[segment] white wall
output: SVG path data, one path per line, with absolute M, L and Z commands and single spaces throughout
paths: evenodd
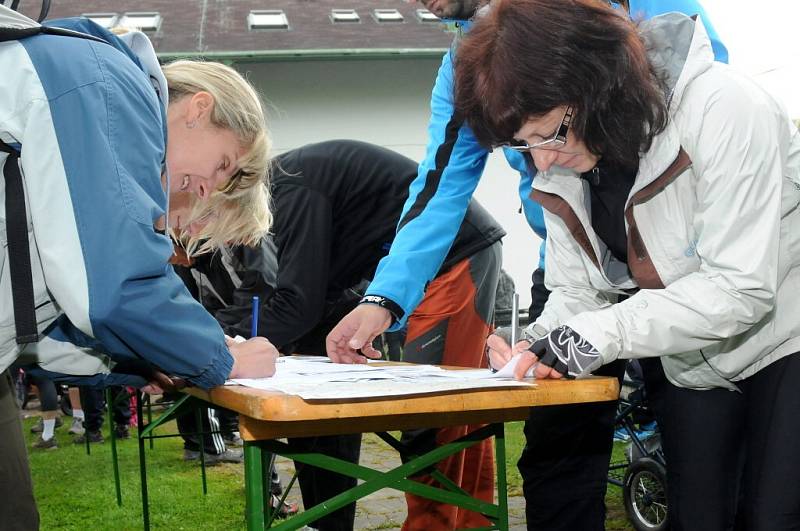
M 798 26 L 800 22 L 800 3 L 796 0 L 760 0 L 756 3 L 749 0 L 702 0 L 703 5 L 712 21 L 721 39 L 728 48 L 731 65 L 755 77 L 760 84 L 784 103 L 791 117 L 800 120 L 800 42 L 798 38 Z
M 269 118 L 276 153 L 308 143 L 337 138 L 351 138 L 375 143 L 395 150 L 415 160 L 422 159 L 426 144 L 430 94 L 439 64 L 439 59 L 396 59 L 392 60 L 308 61 L 237 65 L 260 89 L 272 107 Z M 503 226 L 509 234 L 504 240 L 504 266 L 516 283 L 522 306 L 530 303 L 530 276 L 538 261 L 539 240 L 528 227 L 523 215 L 518 213 L 520 204 L 517 194 L 518 177 L 507 165 L 502 155 L 492 154 L 476 196 Z

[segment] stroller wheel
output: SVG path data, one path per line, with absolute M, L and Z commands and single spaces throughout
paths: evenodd
M 637 531 L 662 531 L 668 528 L 667 495 L 666 472 L 664 466 L 652 458 L 645 457 L 633 461 L 629 466 L 624 479 L 623 492 L 623 498 L 625 509 L 629 519 Z

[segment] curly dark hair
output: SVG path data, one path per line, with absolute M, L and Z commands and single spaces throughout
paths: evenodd
M 528 119 L 542 116 L 560 106 L 572 106 L 575 112 L 570 130 L 581 139 L 592 153 L 624 167 L 636 168 L 640 153 L 648 150 L 655 135 L 663 130 L 667 122 L 667 104 L 663 85 L 647 58 L 645 46 L 634 23 L 629 20 L 626 13 L 598 0 L 495 0 L 486 14 L 478 20 L 457 48 L 455 64 L 455 109 L 472 128 L 478 140 L 489 148 L 509 141 Z

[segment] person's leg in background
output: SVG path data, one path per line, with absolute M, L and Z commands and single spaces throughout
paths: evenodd
M 72 413 L 73 420 L 68 432 L 74 435 L 82 435 L 85 431 L 83 424 L 85 420 L 85 416 L 80 399 L 80 391 L 78 387 L 69 387 L 69 397 Z
M 35 433 L 40 433 L 39 439 L 33 444 L 33 448 L 44 449 L 57 449 L 58 447 L 54 434 L 55 428 L 63 423 L 60 418 L 58 397 L 55 385 L 53 381 L 47 378 L 41 377 L 32 377 L 31 381 L 37 387 L 41 408 L 41 423 L 33 427 L 31 431 Z
M 529 530 L 565 531 L 580 530 L 584 531 L 603 530 L 605 526 L 605 497 L 608 466 L 613 445 L 613 433 L 617 401 L 600 403 L 540 407 L 532 408 L 530 417 L 525 424 L 526 445 L 518 462 L 518 466 L 523 480 L 523 490 L 526 501 L 526 517 Z M 550 294 L 544 284 L 544 270 L 538 269 L 533 273 L 532 302 L 529 316 L 532 323 L 540 314 Z M 601 367 L 595 374 L 613 376 L 621 380 L 624 373 L 625 364 L 624 360 Z
M 605 497 L 608 468 L 612 447 L 617 401 L 563 405 L 532 408 L 531 414 L 525 425 L 526 445 L 518 462 L 518 466 L 523 480 L 523 490 L 526 502 L 527 525 L 529 530 L 559 530 L 570 531 L 579 529 L 583 531 L 601 530 L 605 529 Z M 625 360 L 618 360 L 595 371 L 594 375 L 613 376 L 621 380 L 624 372 Z
M 113 414 L 115 437 L 119 439 L 130 439 L 130 434 L 129 429 L 131 418 L 131 407 L 130 409 L 131 396 L 126 387 L 120 386 L 111 386 L 111 398 L 113 401 Z
M 501 243 L 497 243 L 456 264 L 431 282 L 422 302 L 409 319 L 406 345 L 404 349 L 404 362 L 436 364 L 469 367 L 486 367 L 485 342 L 491 330 L 496 290 L 501 263 Z M 472 496 L 491 503 L 494 499 L 494 459 L 492 439 L 487 439 L 437 464 L 437 469 Z M 487 526 L 491 523 L 481 514 L 407 494 L 408 516 L 403 526 L 404 531 L 427 530 L 434 531 Z M 425 439 L 440 445 L 457 439 L 481 427 L 476 425 L 451 427 L 437 430 L 417 430 L 403 433 L 403 442 L 413 448 L 425 451 L 433 448 L 423 448 Z M 425 484 L 436 485 L 436 481 L 427 474 L 413 478 Z
M 104 418 L 105 397 L 103 388 L 84 386 L 79 386 L 80 399 L 83 407 L 85 418 L 84 425 L 85 433 L 74 438 L 73 441 L 77 444 L 84 444 L 87 438 L 94 443 L 101 443 L 105 441 L 101 431 Z
M 295 462 L 304 507 L 306 510 L 338 494 L 356 486 L 356 479 L 319 468 Z M 293 450 L 300 452 L 319 453 L 354 463 L 359 463 L 362 434 L 357 434 L 301 438 L 292 438 L 288 441 Z M 354 527 L 356 504 L 352 503 L 308 525 L 320 531 L 352 531 Z
M 26 447 L 18 405 L 16 400 L 14 383 L 9 371 L 0 372 L 0 501 L 0 527 L 9 531 L 24 531 L 37 530 L 39 526 L 39 516 L 34 497 Z
M 232 463 L 243 463 L 243 451 L 228 448 L 220 432 L 220 422 L 215 408 L 203 407 L 200 411 L 201 428 L 202 434 L 198 435 L 197 418 L 194 412 L 178 416 L 176 422 L 180 434 L 184 441 L 184 450 L 183 459 L 189 461 L 200 460 L 201 445 L 205 455 L 206 465 L 212 466 L 223 462 Z M 173 400 L 178 398 L 182 395 L 178 394 L 166 394 L 164 399 Z

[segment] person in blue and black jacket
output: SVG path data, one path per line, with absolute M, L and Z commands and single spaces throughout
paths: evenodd
M 334 361 L 357 364 L 365 360 L 359 351 L 373 358 L 378 355 L 370 347 L 371 339 L 384 331 L 399 329 L 422 298 L 426 284 L 434 275 L 446 253 L 481 176 L 489 151 L 478 143 L 472 132 L 453 109 L 453 61 L 458 52 L 458 36 L 453 47 L 444 57 L 432 94 L 428 149 L 409 194 L 392 248 L 381 262 L 361 304 L 340 322 L 327 338 L 327 351 Z M 606 474 L 611 449 L 615 403 L 536 408 L 526 426 L 527 443 L 519 463 L 524 482 L 529 529 L 591 530 L 604 528 Z M 695 0 L 631 0 L 627 6 L 633 18 L 647 18 L 670 11 L 698 14 L 707 27 L 717 60 L 727 61 L 727 53 L 700 4 Z M 521 172 L 519 190 L 526 219 L 539 236 L 546 238 L 542 208 L 529 197 L 536 171 L 529 154 L 503 149 L 509 164 Z M 470 19 L 484 2 L 477 0 L 423 1 L 440 18 L 456 20 L 461 32 L 469 31 Z M 534 276 L 534 309 L 540 312 L 548 293 L 544 283 L 542 247 L 538 269 Z M 622 376 L 624 367 L 622 363 L 605 367 L 597 373 Z

